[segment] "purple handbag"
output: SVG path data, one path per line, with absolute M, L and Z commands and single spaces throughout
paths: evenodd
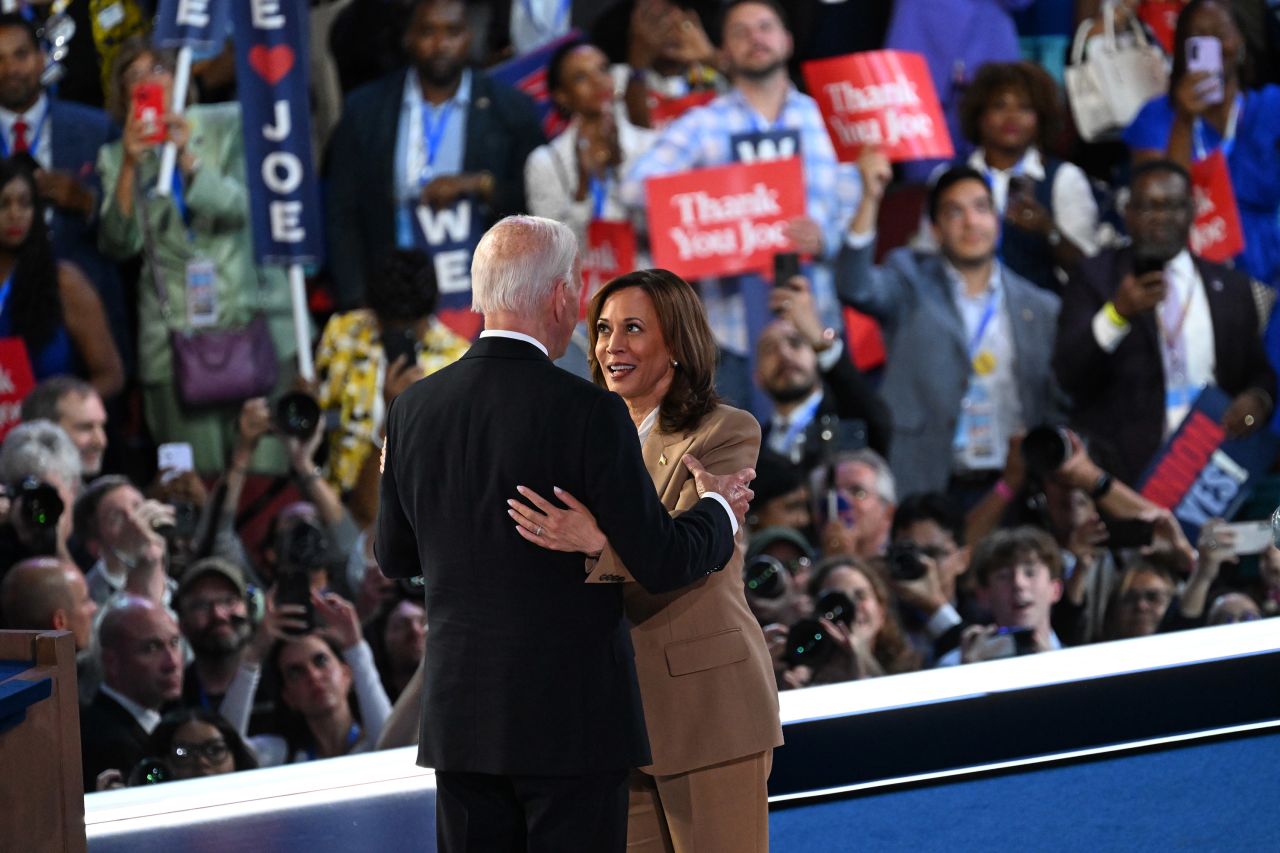
M 174 378 L 179 399 L 188 407 L 202 407 L 236 403 L 267 394 L 275 387 L 278 372 L 276 355 L 267 320 L 262 314 L 256 314 L 247 326 L 235 329 L 177 330 L 170 332 Z

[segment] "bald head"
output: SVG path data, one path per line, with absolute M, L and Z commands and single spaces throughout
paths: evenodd
M 158 710 L 166 703 L 175 700 L 182 694 L 182 661 L 181 640 L 177 624 L 163 607 L 144 598 L 124 594 L 111 603 L 99 626 L 99 641 L 105 684 L 146 708 Z
M 54 557 L 37 557 L 20 562 L 9 571 L 0 587 L 0 610 L 5 626 L 13 629 L 42 630 L 51 629 L 72 631 L 77 649 L 84 650 L 90 646 L 92 619 L 97 607 L 90 597 L 83 576 L 74 564 Z

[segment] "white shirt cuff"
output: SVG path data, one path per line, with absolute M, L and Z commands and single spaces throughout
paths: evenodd
M 863 249 L 875 242 L 877 235 L 877 231 L 873 230 L 863 234 L 857 233 L 850 231 L 846 231 L 845 236 L 845 244 L 850 248 L 856 250 Z
M 1121 327 L 1116 326 L 1106 314 L 1105 309 L 1099 309 L 1092 321 L 1092 329 L 1095 340 L 1101 349 L 1108 353 L 1113 353 L 1127 336 L 1131 329 L 1131 324 Z
M 824 374 L 830 372 L 836 365 L 843 354 L 844 350 L 843 343 L 838 336 L 827 349 L 816 353 L 816 360 L 819 371 Z
M 963 620 L 953 605 L 946 603 L 931 615 L 925 626 L 925 630 L 931 639 L 936 639 L 944 634 L 954 626 L 960 624 Z
M 731 506 L 727 499 L 718 493 L 714 492 L 707 492 L 702 497 L 712 498 L 720 503 L 728 513 L 733 533 L 736 537 L 739 527 L 738 521 L 732 510 Z

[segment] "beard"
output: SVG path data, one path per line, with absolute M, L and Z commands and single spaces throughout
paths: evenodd
M 747 80 L 754 82 L 759 82 L 767 79 L 786 69 L 786 61 L 782 59 L 777 59 L 765 66 L 757 68 L 753 68 L 741 67 L 734 69 L 734 74 Z
M 446 88 L 458 82 L 464 66 L 462 62 L 449 59 L 433 59 L 422 62 L 417 66 L 417 70 L 422 80 L 435 87 Z
M 775 403 L 788 404 L 802 401 L 813 393 L 816 387 L 816 382 L 794 382 L 786 384 L 771 384 L 766 390 Z
M 246 644 L 250 635 L 249 621 L 242 616 L 228 620 L 233 630 L 229 633 L 214 631 L 219 625 L 212 625 L 188 639 L 193 651 L 197 656 L 213 658 L 225 657 L 238 653 Z

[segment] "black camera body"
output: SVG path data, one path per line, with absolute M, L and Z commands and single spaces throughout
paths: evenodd
M 783 575 L 787 570 L 781 561 L 774 557 L 766 554 L 761 554 L 749 561 L 744 567 L 744 581 L 747 594 L 758 598 L 773 599 L 781 597 L 786 590 Z
M 308 633 L 316 628 L 316 619 L 311 594 L 310 575 L 312 570 L 328 564 L 328 537 L 315 521 L 309 518 L 301 518 L 281 534 L 278 555 L 275 601 L 279 604 L 299 605 L 305 609 L 304 619 L 307 627 L 299 631 L 284 630 L 289 633 Z
M 11 498 L 18 508 L 19 517 L 26 528 L 33 531 L 52 530 L 56 527 L 66 507 L 57 490 L 54 486 L 33 476 L 29 476 L 20 481 L 11 491 Z
M 898 543 L 891 546 L 888 552 L 887 557 L 889 572 L 892 579 L 900 581 L 908 581 L 917 580 L 923 577 L 927 571 L 927 567 L 921 558 L 921 553 L 915 545 Z
M 299 390 L 282 395 L 276 402 L 273 414 L 273 422 L 278 432 L 303 440 L 309 438 L 314 432 L 321 416 L 321 409 L 315 397 L 308 393 Z

